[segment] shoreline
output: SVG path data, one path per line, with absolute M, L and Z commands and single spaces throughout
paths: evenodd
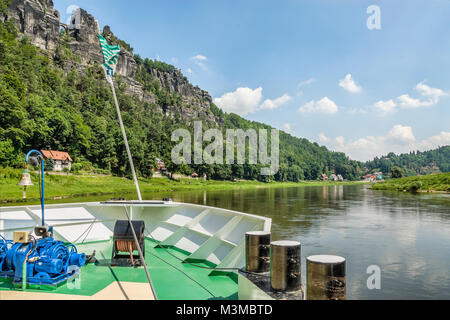
M 371 190 L 378 191 L 390 191 L 403 193 L 420 194 L 450 194 L 450 173 L 442 173 L 440 174 L 435 174 L 424 176 L 417 176 L 397 179 L 393 179 L 378 183 L 372 185 Z
M 125 178 L 97 175 L 99 176 L 50 175 L 46 176 L 45 189 L 46 195 L 45 200 L 52 201 L 84 197 L 115 195 L 129 195 L 136 192 L 133 181 Z M 166 178 L 154 178 L 150 179 L 138 179 L 142 194 L 149 193 L 195 191 L 209 191 L 232 190 L 285 188 L 294 187 L 311 187 L 368 184 L 364 182 L 333 182 L 311 181 L 304 181 L 296 183 L 292 182 L 274 182 L 266 183 L 247 180 L 238 182 L 209 180 L 181 179 L 177 181 L 173 181 Z M 34 186 L 27 189 L 27 200 L 22 199 L 23 188 L 16 186 L 17 181 L 11 179 L 5 183 L 0 183 L 0 205 L 17 204 L 23 204 L 35 202 L 40 200 L 37 181 Z

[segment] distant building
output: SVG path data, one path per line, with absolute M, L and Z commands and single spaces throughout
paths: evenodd
M 377 180 L 382 180 L 384 179 L 383 174 L 383 172 L 377 172 L 373 174 L 375 175 Z
M 81 28 L 81 10 L 79 7 L 72 15 L 71 17 L 69 27 L 68 25 L 69 30 L 80 30 Z
M 53 171 L 55 171 L 59 172 L 65 170 L 63 169 L 68 169 L 70 172 L 72 165 L 73 161 L 69 154 L 67 152 L 48 150 L 41 150 L 42 155 L 43 155 L 46 160 L 49 159 L 53 160 L 54 164 Z
M 156 166 L 157 164 L 156 170 L 162 172 L 168 171 L 167 170 L 165 164 L 162 160 L 157 158 L 156 161 Z
M 363 180 L 367 182 L 374 182 L 379 181 L 384 179 L 383 174 L 382 172 L 378 172 L 370 174 L 369 174 L 363 177 Z
M 334 181 L 334 182 L 338 181 L 338 176 L 334 174 L 332 174 L 329 179 L 330 181 Z
M 329 180 L 327 175 L 325 174 L 323 174 L 321 175 L 322 181 L 328 181 Z
M 344 182 L 344 179 L 342 175 L 339 175 L 337 176 L 339 181 L 342 182 Z

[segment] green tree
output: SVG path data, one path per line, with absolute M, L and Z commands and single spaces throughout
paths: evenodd
M 393 167 L 391 171 L 391 176 L 393 179 L 397 179 L 402 178 L 404 174 L 403 173 L 402 169 L 401 168 L 396 166 L 397 167 Z
M 54 169 L 54 160 L 52 159 L 46 159 L 44 163 L 45 172 L 46 171 L 53 171 Z
M 0 151 L 5 150 L 0 156 L 0 166 L 22 166 L 20 159 L 30 148 L 41 149 L 57 149 L 68 151 L 82 170 L 111 173 L 120 176 L 132 176 L 110 89 L 105 82 L 102 69 L 93 63 L 81 70 L 80 59 L 71 51 L 71 33 L 61 32 L 56 51 L 53 55 L 36 47 L 25 37 L 19 39 L 12 21 L 3 22 L 0 18 Z M 205 128 L 220 128 L 224 133 L 228 129 L 258 130 L 262 129 L 271 130 L 270 126 L 247 120 L 235 114 L 227 114 L 208 101 L 206 92 L 199 90 L 193 100 L 174 92 L 173 85 L 168 79 L 176 78 L 180 88 L 189 82 L 175 67 L 163 62 L 142 58 L 136 55 L 137 67 L 135 80 L 141 83 L 146 94 L 156 98 L 152 102 L 128 95 L 125 81 L 117 78 L 118 87 L 117 93 L 136 169 L 140 176 L 151 177 L 155 158 L 169 159 L 173 145 L 170 134 L 176 129 L 183 128 L 193 130 L 193 120 L 203 120 Z M 288 181 L 315 180 L 323 173 L 341 173 L 347 180 L 359 179 L 364 164 L 349 159 L 345 154 L 332 152 L 314 143 L 280 132 L 280 172 L 273 177 L 262 177 L 260 165 L 190 165 L 176 166 L 167 159 L 166 164 L 170 172 L 189 174 L 196 171 L 202 177 L 205 173 L 209 179 L 244 179 L 266 181 Z M 436 163 L 443 164 L 441 168 L 450 168 L 448 154 L 435 154 Z M 127 43 L 115 37 L 110 37 L 113 41 L 132 50 Z M 7 1 L 0 0 L 0 12 L 6 12 Z M 182 119 L 185 114 L 199 114 L 196 118 Z M 391 166 L 391 162 L 385 162 L 385 168 Z M 213 123 L 204 119 L 214 119 Z

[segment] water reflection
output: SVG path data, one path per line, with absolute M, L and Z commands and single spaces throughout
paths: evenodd
M 291 239 L 302 242 L 303 268 L 303 275 L 305 275 L 305 260 L 307 256 L 317 254 L 333 254 L 345 256 L 348 262 L 348 299 L 450 299 L 450 195 L 415 195 L 399 193 L 371 191 L 367 186 L 325 186 L 321 187 L 265 188 L 242 190 L 179 192 L 158 194 L 152 193 L 144 195 L 145 199 L 160 199 L 168 197 L 178 201 L 225 208 L 248 213 L 266 216 L 273 219 L 273 236 L 274 240 Z M 368 290 L 366 269 L 372 265 L 378 265 L 382 271 L 382 290 Z M 103 201 L 111 198 L 112 196 L 70 199 L 71 202 Z M 68 202 L 67 198 L 58 202 Z
M 371 191 L 365 186 L 324 186 L 319 187 L 244 190 L 178 193 L 170 195 L 177 201 L 205 204 L 269 217 L 273 219 L 273 239 L 293 239 L 301 242 L 303 246 L 303 259 L 310 255 L 326 253 L 345 256 L 348 260 L 348 299 L 450 299 L 450 197 L 446 195 L 416 195 Z M 382 290 L 368 290 L 366 284 L 368 276 L 366 272 L 369 265 L 379 265 L 382 271 Z

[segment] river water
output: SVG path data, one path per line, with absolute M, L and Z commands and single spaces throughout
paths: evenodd
M 296 240 L 302 243 L 302 259 L 303 279 L 305 275 L 305 258 L 311 255 L 322 254 L 335 254 L 347 258 L 347 295 L 349 299 L 450 299 L 450 194 L 417 195 L 370 190 L 366 185 L 349 186 L 300 187 L 280 188 L 265 188 L 246 190 L 178 192 L 161 194 L 145 194 L 144 199 L 160 199 L 164 197 L 170 197 L 177 201 L 213 206 L 269 217 L 273 219 L 273 240 Z M 381 289 L 369 289 L 367 283 L 369 276 L 367 269 L 371 266 L 377 266 L 381 272 Z M 112 197 L 108 196 L 101 199 L 96 197 L 72 199 L 77 202 L 104 200 Z

